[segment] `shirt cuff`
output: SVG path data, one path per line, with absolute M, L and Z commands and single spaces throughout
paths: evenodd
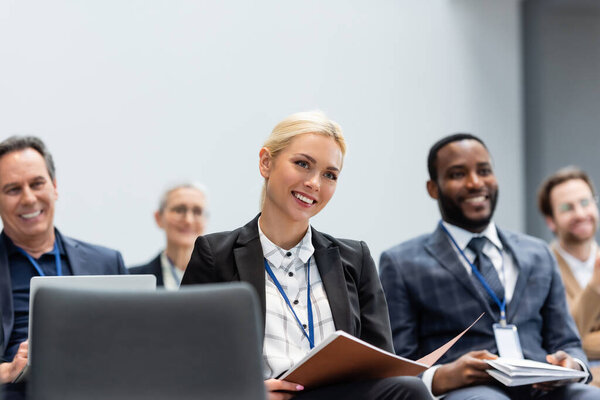
M 574 360 L 581 366 L 583 371 L 587 373 L 587 375 L 580 380 L 579 383 L 586 383 L 590 375 L 590 372 L 585 363 L 579 359 L 573 357 Z
M 442 399 L 445 395 L 446 394 L 443 394 L 439 396 L 435 396 L 432 392 L 432 384 L 434 375 L 437 370 L 442 365 L 435 365 L 426 370 L 422 375 L 422 381 L 429 391 L 432 397 L 436 400 Z

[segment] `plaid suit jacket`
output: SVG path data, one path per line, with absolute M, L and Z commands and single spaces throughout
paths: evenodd
M 482 311 L 487 314 L 474 326 L 440 359 L 440 363 L 452 362 L 468 351 L 485 349 L 497 354 L 492 324 L 499 321 L 499 310 L 481 295 L 457 255 L 443 230 L 439 226 L 433 233 L 421 236 L 391 248 L 382 254 L 380 262 L 380 276 L 388 303 L 395 351 L 399 355 L 416 360 L 445 343 L 467 327 Z M 507 306 L 507 322 L 517 326 L 522 347 L 525 358 L 544 361 L 547 354 L 562 350 L 587 363 L 575 325 L 568 311 L 562 283 L 555 259 L 546 244 L 535 238 L 498 229 L 498 234 L 505 248 L 512 256 L 519 270 L 519 274 L 512 300 Z

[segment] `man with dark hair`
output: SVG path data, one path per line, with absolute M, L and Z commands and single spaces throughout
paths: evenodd
M 380 262 L 380 275 L 388 304 L 396 354 L 416 360 L 447 342 L 484 311 L 484 316 L 440 359 L 440 363 L 423 373 L 423 380 L 435 396 L 443 396 L 447 399 L 585 399 L 600 398 L 600 390 L 587 385 L 562 381 L 531 386 L 507 387 L 492 379 L 486 370 L 490 368 L 485 360 L 496 358 L 499 351 L 493 331 L 507 327 L 517 329 L 524 358 L 587 371 L 587 361 L 572 319 L 568 314 L 562 285 L 556 264 L 547 246 L 537 239 L 497 228 L 492 219 L 498 196 L 498 184 L 494 173 L 490 154 L 480 138 L 466 134 L 457 134 L 442 139 L 433 146 L 428 157 L 430 176 L 427 186 L 428 195 L 437 201 L 442 219 L 434 232 L 405 242 L 383 253 Z M 506 347 L 500 346 L 501 350 L 517 352 L 517 345 Z
M 556 240 L 551 246 L 558 263 L 565 287 L 568 305 L 582 338 L 583 348 L 589 359 L 600 360 L 600 254 L 595 238 L 598 225 L 598 210 L 593 183 L 587 174 L 579 168 L 570 166 L 561 169 L 547 178 L 542 184 L 538 193 L 538 205 L 550 230 L 555 234 Z M 592 367 L 594 378 L 593 384 L 600 387 L 600 366 Z
M 2 315 L 2 328 L 0 332 L 0 383 L 5 383 L 5 400 L 25 399 L 25 383 L 12 383 L 26 365 L 28 356 L 28 345 L 29 283 L 32 276 L 118 274 L 127 273 L 120 252 L 78 241 L 63 235 L 54 227 L 54 217 L 55 203 L 58 197 L 54 163 L 51 155 L 42 141 L 35 137 L 11 137 L 0 143 L 0 216 L 4 228 L 0 236 L 0 304 Z

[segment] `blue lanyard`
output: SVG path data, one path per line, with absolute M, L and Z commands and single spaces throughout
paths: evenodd
M 168 262 L 170 269 L 172 275 L 176 284 L 179 285 L 181 280 L 180 279 L 176 272 L 176 268 L 177 268 L 167 255 L 165 253 L 165 256 Z
M 302 324 L 292 306 L 290 302 L 288 297 L 277 279 L 274 274 L 265 257 L 264 259 L 265 269 L 271 278 L 290 309 L 305 337 L 308 339 L 311 349 L 314 348 L 314 329 L 312 307 L 310 299 L 310 259 L 308 260 L 307 267 L 307 302 L 308 324 L 309 333 L 307 334 Z
M 471 268 L 472 271 L 481 283 L 487 292 L 498 306 L 500 310 L 500 324 L 505 327 L 506 323 L 506 297 L 501 302 L 494 292 L 489 286 L 480 272 L 475 265 L 472 264 L 458 245 L 453 237 L 440 220 L 439 224 L 440 226 L 451 240 L 454 245 L 461 255 Z
M 57 274 L 56 276 L 62 276 L 62 268 L 59 250 L 57 244 L 57 240 L 55 240 L 53 250 L 52 250 L 54 254 Z M 26 256 L 37 272 L 41 276 L 46 276 L 41 267 L 33 257 L 20 247 L 16 246 L 19 251 Z

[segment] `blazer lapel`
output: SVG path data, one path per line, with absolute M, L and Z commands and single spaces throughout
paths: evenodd
M 519 304 L 526 290 L 527 282 L 532 271 L 533 260 L 531 260 L 532 254 L 522 249 L 519 245 L 519 240 L 517 236 L 509 233 L 505 233 L 497 227 L 498 236 L 505 247 L 506 246 L 519 271 L 517 280 L 511 301 L 507 306 L 507 322 L 511 322 L 515 314 Z
M 87 275 L 91 273 L 88 269 L 88 261 L 84 254 L 79 250 L 79 243 L 72 239 L 64 236 L 56 229 L 55 230 L 56 236 L 60 237 L 67 258 L 73 275 Z
M 348 295 L 342 262 L 338 247 L 333 245 L 331 241 L 312 227 L 312 240 L 315 251 L 314 255 L 317 265 L 328 299 L 336 329 L 348 332 L 352 332 L 350 323 L 351 319 L 350 307 L 348 299 Z
M 259 237 L 258 228 L 258 216 L 243 227 L 240 232 L 234 250 L 234 254 L 235 262 L 239 275 L 241 281 L 246 281 L 254 287 L 258 295 L 261 306 L 264 325 L 266 310 L 265 281 L 265 273 L 263 252 Z
M 9 268 L 7 251 L 4 242 L 0 236 L 0 303 L 2 315 L 2 329 L 0 332 L 0 359 L 2 356 L 9 338 L 9 334 L 12 329 L 13 319 L 13 304 L 10 273 Z
M 469 293 L 478 300 L 485 309 L 487 314 L 493 319 L 495 314 L 490 306 L 489 302 L 485 300 L 475 286 L 475 282 L 471 279 L 455 250 L 447 235 L 439 225 L 429 239 L 425 246 L 426 250 L 437 260 L 440 265 L 451 273 L 455 278 L 465 289 Z

